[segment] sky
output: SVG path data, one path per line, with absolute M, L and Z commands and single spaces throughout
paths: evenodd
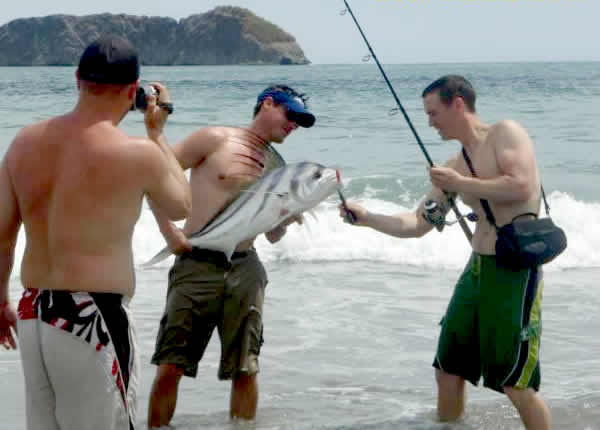
M 514 62 L 523 61 L 600 61 L 600 0 L 347 0 L 356 16 L 379 59 L 383 63 Z M 99 13 L 106 13 L 169 17 L 179 19 L 208 11 L 217 6 L 230 5 L 244 7 L 279 26 L 294 36 L 309 60 L 316 64 L 359 64 L 368 51 L 349 14 L 341 16 L 340 12 L 345 8 L 343 0 L 182 0 L 155 2 L 144 0 L 103 0 L 99 2 L 86 2 L 79 0 L 56 0 L 45 2 L 37 0 L 4 1 L 0 21 L 0 26 L 16 18 L 39 17 L 55 14 L 84 15 Z

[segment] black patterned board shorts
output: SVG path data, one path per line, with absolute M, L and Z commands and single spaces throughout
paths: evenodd
M 234 253 L 230 263 L 222 252 L 196 248 L 177 257 L 170 271 L 165 310 L 160 322 L 152 363 L 157 365 L 164 364 L 175 364 L 183 369 L 186 376 L 196 377 L 198 364 L 204 353 L 215 327 L 218 331 L 221 343 L 221 357 L 218 375 L 219 379 L 231 379 L 241 375 L 254 375 L 259 371 L 258 357 L 263 340 L 262 310 L 267 279 L 265 270 L 255 250 Z

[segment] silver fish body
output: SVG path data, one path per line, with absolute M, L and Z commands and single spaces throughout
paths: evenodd
M 271 230 L 290 217 L 297 215 L 314 207 L 336 191 L 339 186 L 336 170 L 316 163 L 309 162 L 291 163 L 271 170 L 243 192 L 223 211 L 198 232 L 191 234 L 188 238 L 193 247 L 222 251 L 229 260 L 239 243 Z M 166 247 L 142 266 L 150 266 L 168 257 L 172 252 Z

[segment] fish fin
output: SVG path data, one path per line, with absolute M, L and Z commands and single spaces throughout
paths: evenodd
M 311 218 L 316 222 L 320 221 L 319 220 L 315 212 L 311 210 L 308 210 L 302 213 L 305 214 L 310 215 Z
M 306 222 L 302 222 L 304 223 L 300 226 L 303 228 L 308 232 L 309 236 L 311 236 L 313 235 L 313 231 L 311 227 L 310 228 L 310 223 Z
M 151 266 L 165 259 L 171 255 L 172 254 L 171 250 L 167 247 L 165 247 L 153 257 L 148 261 L 142 264 L 141 266 L 142 268 L 146 268 Z

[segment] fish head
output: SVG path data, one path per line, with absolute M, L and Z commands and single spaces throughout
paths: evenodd
M 337 170 L 316 163 L 308 162 L 303 163 L 299 163 L 291 178 L 290 185 L 290 198 L 294 203 L 298 210 L 306 210 L 312 208 L 335 192 L 339 185 Z

